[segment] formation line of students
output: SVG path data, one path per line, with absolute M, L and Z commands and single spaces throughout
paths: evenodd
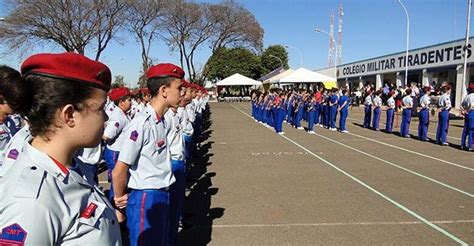
M 177 234 L 183 218 L 182 210 L 185 196 L 186 171 L 192 161 L 204 114 L 208 109 L 209 98 L 205 89 L 184 80 L 184 71 L 176 65 L 165 63 L 154 65 L 146 72 L 147 81 L 146 87 L 134 92 L 125 87 L 111 88 L 111 72 L 107 65 L 75 53 L 44 53 L 31 56 L 23 62 L 19 72 L 7 66 L 0 66 L 0 228 L 0 245 L 176 245 Z M 103 159 L 106 163 L 111 187 L 108 198 L 98 185 L 98 165 Z M 7 125 L 10 117 L 13 124 Z

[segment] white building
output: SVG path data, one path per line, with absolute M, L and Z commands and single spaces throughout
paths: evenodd
M 454 95 L 454 107 L 459 108 L 462 97 L 463 64 L 465 52 L 463 48 L 466 40 L 462 39 L 416 49 L 409 51 L 408 58 L 408 83 L 415 82 L 422 86 L 429 85 L 434 82 L 439 84 L 445 81 L 453 84 L 452 92 Z M 400 86 L 404 86 L 405 80 L 405 51 L 401 52 L 340 65 L 337 68 L 337 79 L 340 86 L 348 84 L 354 89 L 369 82 L 378 89 L 386 83 L 390 82 Z M 469 67 L 474 61 L 471 44 L 474 40 L 471 36 L 467 50 L 468 64 L 467 83 L 474 80 L 474 71 Z

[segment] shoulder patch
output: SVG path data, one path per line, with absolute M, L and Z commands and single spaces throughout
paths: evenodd
M 1 233 L 0 236 L 0 244 L 3 245 L 22 245 L 25 241 L 27 234 L 27 233 L 19 224 L 15 223 L 16 224 L 13 224 L 3 228 Z
M 15 149 L 13 149 L 9 151 L 7 158 L 11 159 L 16 160 L 19 154 L 19 152 Z
M 130 136 L 130 140 L 135 141 L 137 140 L 139 134 L 138 133 L 135 129 L 134 132 L 133 130 Z

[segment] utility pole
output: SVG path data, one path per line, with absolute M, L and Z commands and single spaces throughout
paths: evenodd
M 330 37 L 329 42 L 328 61 L 328 67 L 333 67 L 334 65 L 335 58 L 334 53 L 335 44 L 334 43 L 334 12 L 332 12 L 330 16 L 330 22 L 329 35 Z
M 338 30 L 338 36 L 336 52 L 337 53 L 337 57 L 336 68 L 338 64 L 341 64 L 342 60 L 342 39 L 343 21 L 343 17 L 344 15 L 342 3 L 340 3 L 339 7 L 339 11 Z

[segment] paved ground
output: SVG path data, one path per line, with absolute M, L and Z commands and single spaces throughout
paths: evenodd
M 180 244 L 185 245 L 404 245 L 441 245 L 474 244 L 474 154 L 457 149 L 462 129 L 460 120 L 451 121 L 449 140 L 452 146 L 442 146 L 361 128 L 362 111 L 357 107 L 350 111 L 348 125 L 349 135 L 316 127 L 317 135 L 310 135 L 303 131 L 284 125 L 285 136 L 280 136 L 250 118 L 250 103 L 211 103 L 211 117 L 202 141 L 199 156 L 191 173 L 197 180 L 188 184 L 192 189 L 186 201 L 187 219 L 197 226 L 180 232 Z M 416 135 L 417 121 L 412 121 L 411 133 Z M 430 132 L 434 134 L 436 127 L 436 123 L 430 125 Z M 384 113 L 381 121 L 385 122 Z

